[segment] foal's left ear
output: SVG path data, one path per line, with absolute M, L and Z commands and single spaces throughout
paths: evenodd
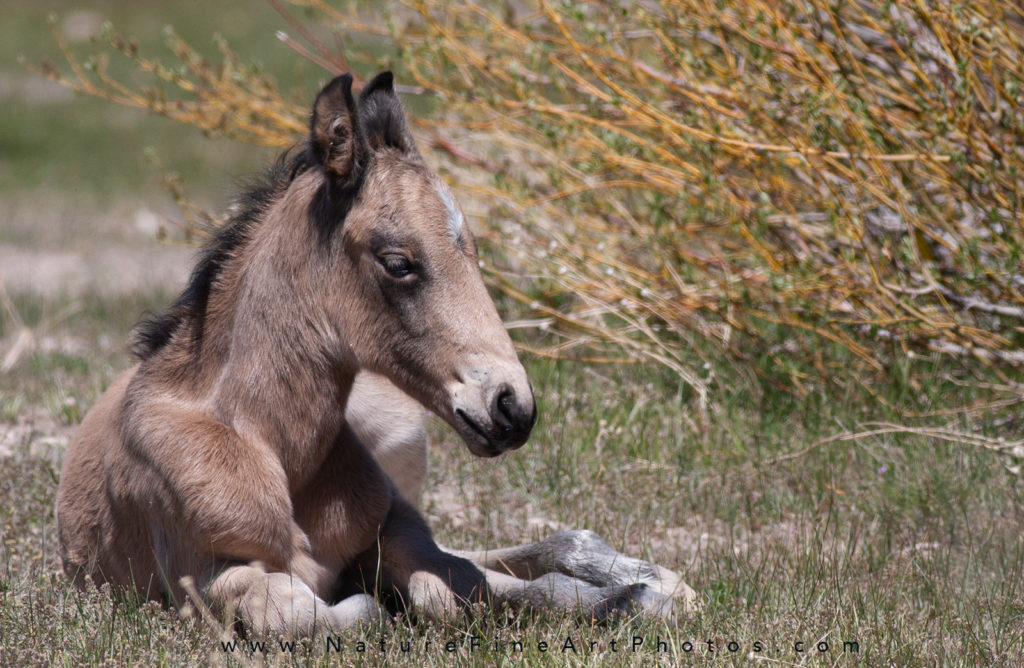
M 367 143 L 372 150 L 378 150 L 385 147 L 397 149 L 405 153 L 416 153 L 415 143 L 407 125 L 405 114 L 400 101 L 394 90 L 392 72 L 385 71 L 375 77 L 365 86 L 360 94 L 359 103 L 360 118 Z
M 365 160 L 365 145 L 360 133 L 356 104 L 352 94 L 353 76 L 347 73 L 337 77 L 324 87 L 314 102 L 310 125 L 310 144 L 316 157 L 327 173 L 343 186 L 349 186 L 358 182 Z

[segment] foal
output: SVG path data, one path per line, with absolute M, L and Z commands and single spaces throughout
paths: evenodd
M 205 249 L 182 296 L 168 311 L 143 326 L 136 349 L 141 362 L 116 380 L 85 418 L 67 454 L 56 506 L 64 571 L 76 581 L 91 578 L 134 588 L 143 596 L 179 604 L 184 598 L 183 578 L 192 578 L 212 606 L 234 610 L 250 628 L 294 635 L 345 628 L 380 615 L 375 595 L 393 591 L 419 615 L 445 618 L 472 601 L 578 608 L 593 618 L 633 605 L 666 614 L 675 594 L 688 601 L 693 594 L 672 572 L 618 554 L 590 532 L 567 532 L 531 546 L 463 556 L 438 547 L 412 502 L 423 486 L 421 404 L 452 425 L 474 455 L 492 457 L 524 445 L 537 416 L 531 387 L 480 276 L 475 244 L 449 188 L 426 167 L 413 142 L 388 72 L 375 77 L 354 100 L 351 75 L 338 76 L 315 98 L 305 150 L 277 164 L 266 183 L 248 194 L 239 213 Z

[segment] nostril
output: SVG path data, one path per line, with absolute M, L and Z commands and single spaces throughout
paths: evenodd
M 522 395 L 517 393 L 508 385 L 501 385 L 491 399 L 490 408 L 490 414 L 492 422 L 492 433 L 495 439 L 502 449 L 518 448 L 526 441 L 533 426 L 536 418 L 536 405 L 532 400 L 526 406 L 521 402 Z
M 509 389 L 505 389 L 499 393 L 496 399 L 496 403 L 498 411 L 505 421 L 504 427 L 506 431 L 511 429 L 515 421 L 514 414 L 516 407 L 515 395 L 513 391 Z

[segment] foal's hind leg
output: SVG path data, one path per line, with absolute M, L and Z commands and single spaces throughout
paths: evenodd
M 696 594 L 675 572 L 652 563 L 626 556 L 613 549 L 596 533 L 584 529 L 558 532 L 539 542 L 515 547 L 469 552 L 452 551 L 485 568 L 526 580 L 531 580 L 550 574 L 563 574 L 602 587 L 643 584 L 659 595 L 673 598 L 680 603 L 684 611 L 692 611 L 696 606 Z

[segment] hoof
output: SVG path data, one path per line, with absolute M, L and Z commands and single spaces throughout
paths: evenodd
M 638 586 L 634 585 L 634 589 L 632 601 L 635 609 L 647 616 L 671 619 L 675 617 L 677 601 L 671 596 L 667 596 L 649 587 L 642 585 Z
M 669 619 L 675 616 L 675 603 L 673 598 L 659 593 L 645 584 L 639 583 L 606 588 L 611 590 L 605 598 L 592 608 L 589 615 L 592 621 L 599 622 L 620 615 L 641 615 Z

